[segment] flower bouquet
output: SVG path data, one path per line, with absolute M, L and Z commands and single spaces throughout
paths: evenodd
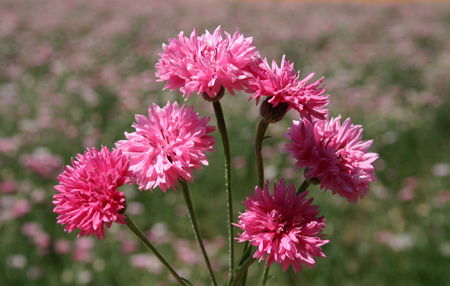
M 182 31 L 176 39 L 170 39 L 156 65 L 156 76 L 166 83 L 164 89 L 177 90 L 188 100 L 193 93 L 212 103 L 225 154 L 225 188 L 227 193 L 229 266 L 227 278 L 221 284 L 229 286 L 246 285 L 248 268 L 257 260 L 266 264 L 261 284 L 265 286 L 271 264 L 278 263 L 285 271 L 291 266 L 296 273 L 302 270 L 303 265 L 313 269 L 317 257 L 325 257 L 321 247 L 331 241 L 322 232 L 326 225 L 324 217 L 319 215 L 318 206 L 312 205 L 313 198 L 306 199 L 308 187 L 313 184 L 340 196 L 355 204 L 369 192 L 369 183 L 376 181 L 373 164 L 379 155 L 368 151 L 373 141 L 362 141 L 362 126 L 352 124 L 349 117 L 341 123 L 341 116 L 330 118 L 325 108 L 330 102 L 321 78 L 313 82 L 314 73 L 302 79 L 292 63 L 283 57 L 279 66 L 275 60 L 271 65 L 261 57 L 251 38 L 245 38 L 238 30 L 232 35 L 226 33 L 223 38 L 220 25 L 211 35 L 208 31 L 199 36 L 195 30 L 187 38 Z M 136 115 L 135 132 L 125 134 L 125 139 L 115 143 L 115 148 L 89 148 L 82 154 L 77 155 L 58 178 L 60 184 L 55 187 L 54 203 L 58 221 L 69 232 L 80 228 L 79 236 L 91 235 L 100 239 L 105 238 L 105 229 L 116 223 L 127 225 L 161 262 L 179 285 L 193 285 L 188 280 L 180 276 L 163 256 L 133 222 L 127 213 L 126 194 L 117 189 L 124 184 L 136 184 L 140 191 L 159 189 L 164 192 L 181 187 L 194 233 L 206 265 L 212 285 L 219 285 L 203 243 L 189 192 L 188 183 L 194 184 L 193 172 L 208 165 L 207 151 L 212 153 L 216 140 L 212 133 L 217 129 L 209 124 L 210 117 L 201 117 L 194 111 L 194 107 L 168 102 L 163 108 L 155 104 L 148 108 L 148 115 Z M 260 107 L 261 120 L 254 141 L 258 179 L 236 222 L 233 214 L 230 154 L 230 145 L 224 115 L 220 101 L 228 93 L 236 97 L 236 91 L 249 93 Z M 265 181 L 262 148 L 268 126 L 279 122 L 291 108 L 299 115 L 284 135 L 287 140 L 284 151 L 292 155 L 296 162 L 296 170 L 303 169 L 305 180 L 297 189 L 292 182 L 287 183 L 282 177 L 273 182 Z M 245 245 L 239 260 L 235 259 L 235 240 Z M 232 226 L 241 230 L 237 238 L 233 237 Z

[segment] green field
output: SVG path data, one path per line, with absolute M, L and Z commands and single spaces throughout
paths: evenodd
M 107 239 L 77 238 L 77 230 L 69 234 L 56 221 L 52 201 L 57 176 L 77 153 L 82 153 L 87 147 L 114 146 L 115 142 L 124 138 L 124 131 L 131 132 L 135 114 L 146 114 L 149 105 L 185 100 L 175 91 L 162 90 L 164 83 L 156 82 L 155 67 L 162 45 L 182 31 L 189 35 L 194 27 L 201 34 L 206 28 L 211 32 L 219 25 L 231 34 L 238 28 L 245 37 L 252 37 L 262 57 L 279 61 L 284 54 L 301 72 L 302 78 L 315 71 L 315 79 L 325 76 L 324 84 L 330 95 L 330 116 L 352 117 L 352 123 L 364 125 L 364 140 L 375 140 L 370 151 L 380 153 L 374 167 L 378 178 L 366 197 L 355 205 L 313 186 L 308 190 L 328 222 L 324 231 L 332 241 L 323 247 L 326 258 L 318 258 L 315 269 L 305 268 L 297 275 L 290 269 L 284 273 L 279 265 L 271 266 L 269 285 L 308 285 L 383 286 L 450 285 L 450 3 L 382 4 L 319 4 L 215 1 L 71 0 L 2 0 L 0 6 L 0 286 L 43 285 L 176 285 L 155 259 L 125 226 L 116 224 L 106 232 Z M 127 196 L 129 214 L 179 272 L 195 285 L 211 285 L 190 227 L 181 192 L 168 191 L 140 192 L 134 185 L 121 187 Z M 220 285 L 224 283 L 228 269 L 226 206 L 223 153 L 218 132 L 214 132 L 217 152 L 208 154 L 210 166 L 197 172 L 190 190 L 202 233 Z M 238 93 L 235 97 L 227 94 L 221 101 L 229 131 L 233 161 L 232 180 L 235 220 L 244 207 L 241 203 L 257 183 L 256 166 L 253 142 L 259 118 L 259 109 L 246 93 Z M 299 114 L 291 110 L 284 120 L 269 127 L 263 149 L 267 179 L 273 180 L 283 177 L 299 186 L 303 179 L 302 170 L 295 171 L 294 160 L 282 151 L 286 140 L 283 134 Z M 192 96 L 186 103 L 203 116 L 212 116 L 211 124 L 216 124 L 212 106 L 201 98 Z M 250 270 L 247 286 L 259 285 L 264 265 L 255 263 Z M 236 255 L 241 254 L 243 246 L 236 242 Z

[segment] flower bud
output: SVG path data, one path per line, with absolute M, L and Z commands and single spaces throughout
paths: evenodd
M 202 93 L 202 98 L 209 102 L 214 102 L 218 101 L 224 96 L 225 92 L 225 90 L 223 86 L 221 86 L 220 90 L 214 98 L 209 97 L 209 95 L 205 92 Z
M 268 98 L 262 102 L 260 109 L 260 114 L 264 119 L 270 123 L 275 123 L 283 119 L 284 116 L 289 108 L 289 104 L 285 102 L 281 103 L 279 103 L 275 108 L 270 102 L 269 104 L 269 100 L 272 98 L 270 97 Z
M 315 177 L 309 177 L 308 179 L 307 175 L 306 175 L 309 169 L 308 167 L 305 167 L 304 172 L 305 177 L 307 182 L 311 185 L 319 185 L 321 183 L 319 178 Z

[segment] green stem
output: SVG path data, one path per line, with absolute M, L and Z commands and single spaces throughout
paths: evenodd
M 255 141 L 255 148 L 257 161 L 258 183 L 258 184 L 260 188 L 264 188 L 264 169 L 262 155 L 262 141 L 263 143 L 265 133 L 269 125 L 269 122 L 263 118 L 260 122 L 257 131 L 257 133 Z
M 265 286 L 268 279 L 268 275 L 270 267 L 271 266 L 267 266 L 264 270 L 263 277 L 262 276 L 261 286 Z
M 231 179 L 230 160 L 231 162 L 230 148 L 226 126 L 222 108 L 219 101 L 214 101 L 213 104 L 217 122 L 217 125 L 222 139 L 225 157 L 225 183 L 227 195 L 228 224 L 228 228 L 229 258 L 229 270 L 230 276 L 234 266 L 234 241 L 232 229 L 233 216 L 232 201 L 231 183 Z
M 263 118 L 262 118 L 258 126 L 255 142 L 255 150 L 257 161 L 258 184 L 260 188 L 264 188 L 264 169 L 262 155 L 262 144 L 265 137 L 265 133 L 270 123 L 270 122 Z M 245 247 L 246 251 L 243 255 L 243 259 L 250 259 L 251 247 L 247 241 Z M 246 286 L 247 270 L 248 269 L 244 269 L 239 279 L 242 277 L 241 286 Z
M 251 255 L 236 271 L 232 277 L 229 284 L 231 286 L 237 286 L 243 276 L 247 274 L 248 267 L 256 261 L 256 258 L 253 258 Z
M 189 193 L 188 187 L 186 181 L 182 179 L 179 180 L 179 181 L 182 187 L 184 199 L 185 199 L 188 211 L 195 237 L 201 250 L 203 256 L 213 285 L 217 286 L 217 284 L 211 265 L 205 249 L 202 240 L 199 230 L 192 203 Z
M 144 244 L 149 250 L 153 252 L 153 253 L 172 275 L 175 279 L 180 285 L 185 286 L 184 282 L 171 266 L 165 259 L 156 249 L 152 244 L 142 232 L 127 215 L 126 215 L 124 219 L 126 223 L 126 224 L 130 229 Z
M 306 179 L 305 179 L 302 184 L 299 188 L 297 192 L 297 196 L 298 195 L 303 192 L 306 191 L 310 184 Z

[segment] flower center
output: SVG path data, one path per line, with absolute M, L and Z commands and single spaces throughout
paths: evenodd
M 201 55 L 211 62 L 217 60 L 217 48 L 209 45 L 205 45 L 202 50 L 201 53 Z

